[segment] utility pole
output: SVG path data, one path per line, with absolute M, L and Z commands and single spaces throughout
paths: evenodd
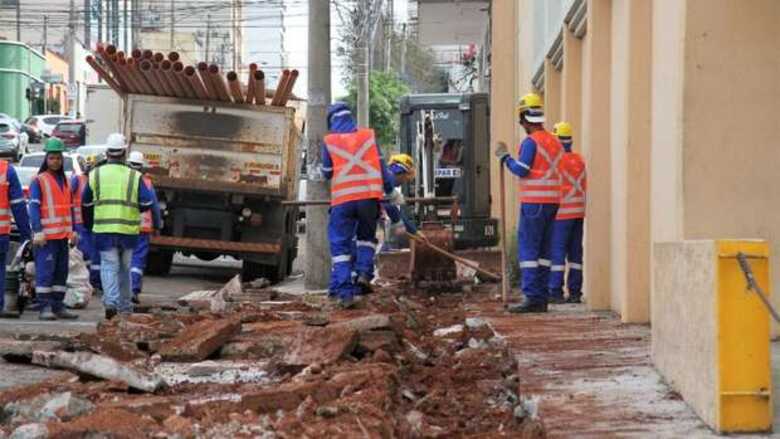
M 388 0 L 388 12 L 387 16 L 388 22 L 386 27 L 385 44 L 385 62 L 384 71 L 388 73 L 391 69 L 392 61 L 392 46 L 394 34 L 394 0 Z
M 84 16 L 85 20 L 84 31 L 84 43 L 87 49 L 91 48 L 91 0 L 84 0 Z
M 357 122 L 359 127 L 369 127 L 369 63 L 370 51 L 368 41 L 368 32 L 364 32 L 364 36 L 360 40 L 358 44 L 357 51 L 359 62 L 358 61 L 357 84 Z
M 232 36 L 232 71 L 238 71 L 238 60 L 237 54 L 240 49 L 238 47 L 238 33 L 237 28 L 238 24 L 237 7 L 237 1 L 233 0 L 231 7 L 232 17 L 232 28 L 231 32 Z
M 128 0 L 124 0 L 123 5 L 123 22 L 124 30 L 124 47 L 126 53 L 130 53 L 130 47 L 128 37 Z
M 120 21 L 119 0 L 112 0 L 112 30 L 113 44 L 119 48 L 119 43 L 120 37 L 119 33 L 120 25 Z
M 98 29 L 97 37 L 98 43 L 102 43 L 104 41 L 103 38 L 103 0 L 97 0 L 97 31 Z
M 208 63 L 210 62 L 209 55 L 210 45 L 211 23 L 211 18 L 210 14 L 207 14 L 207 24 L 206 28 L 205 47 L 205 62 Z
M 43 39 L 42 52 L 45 56 L 47 51 L 48 27 L 48 15 L 44 15 L 43 20 Z
M 170 45 L 169 51 L 173 51 L 175 47 L 175 36 L 174 38 L 175 30 L 175 0 L 171 0 L 170 5 L 170 13 L 171 17 L 170 22 L 170 42 L 169 47 Z
M 69 75 L 68 79 L 69 87 L 68 93 L 69 109 L 69 113 L 74 117 L 76 113 L 78 89 L 77 91 L 76 73 L 76 58 L 75 35 L 76 21 L 75 0 L 70 0 L 69 20 L 67 42 L 67 50 L 69 66 Z
M 331 62 L 330 39 L 330 1 L 309 0 L 308 29 L 308 94 L 306 136 L 307 140 L 307 167 L 310 176 L 314 177 L 313 169 L 321 165 L 320 146 L 323 138 L 327 131 L 327 107 L 331 100 Z M 328 210 L 317 206 L 308 206 L 306 210 L 307 225 L 306 230 L 305 289 L 323 289 L 327 287 L 330 273 L 330 255 L 327 234 Z M 307 182 L 306 200 L 328 199 L 330 195 L 327 182 L 322 178 L 310 178 Z
M 17 0 L 16 3 L 16 38 L 18 42 L 21 42 L 21 0 Z
M 399 74 L 402 78 L 405 77 L 406 64 L 407 34 L 407 26 L 405 22 L 402 26 L 401 39 L 400 62 L 400 69 Z

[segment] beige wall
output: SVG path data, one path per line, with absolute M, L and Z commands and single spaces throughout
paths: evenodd
M 562 119 L 568 121 L 573 125 L 575 132 L 575 142 L 574 147 L 577 151 L 581 150 L 579 142 L 579 134 L 582 124 L 582 98 L 581 94 L 582 86 L 582 41 L 578 39 L 568 30 L 564 30 L 563 35 L 564 59 L 564 67 L 561 74 L 562 92 Z
M 547 128 L 551 130 L 554 124 L 561 120 L 562 108 L 562 76 L 560 71 L 557 71 L 550 60 L 545 60 L 545 76 L 544 99 L 545 111 L 547 119 Z

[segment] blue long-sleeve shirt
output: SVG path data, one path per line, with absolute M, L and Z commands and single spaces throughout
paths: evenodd
M 9 164 L 6 175 L 6 180 L 8 183 L 8 199 L 17 229 L 23 242 L 31 239 L 31 233 L 30 222 L 22 187 L 14 167 Z M 0 239 L 5 241 L 6 249 L 9 236 L 4 234 Z
M 155 191 L 152 186 L 150 191 L 153 201 L 151 207 L 153 226 L 156 230 L 160 230 L 163 226 L 162 221 L 162 217 L 160 208 L 157 196 Z
M 35 178 L 31 183 L 29 187 L 29 222 L 33 233 L 39 233 L 43 231 L 43 227 L 41 223 L 41 204 L 42 192 L 38 178 Z M 65 188 L 67 184 L 62 174 L 52 174 L 60 188 L 61 189 Z M 75 224 L 75 216 L 71 205 L 72 224 Z
M 509 156 L 503 160 L 512 174 L 522 178 L 528 175 L 535 159 L 537 144 L 531 137 L 526 137 L 520 145 L 518 153 L 518 159 Z
M 131 249 L 135 248 L 139 235 L 130 235 L 115 233 L 95 233 L 95 245 L 98 251 L 105 251 L 114 248 Z M 92 230 L 94 221 L 94 215 L 93 190 L 87 182 L 82 199 L 82 208 L 85 227 Z M 152 208 L 156 203 L 156 198 L 153 192 L 147 188 L 145 184 L 141 183 L 138 190 L 139 211 L 143 212 Z M 157 220 L 159 225 L 159 205 L 157 210 L 158 214 Z

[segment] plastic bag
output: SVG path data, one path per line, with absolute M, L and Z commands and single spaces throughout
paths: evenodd
M 69 308 L 81 309 L 87 306 L 93 294 L 93 289 L 90 283 L 90 274 L 81 252 L 75 247 L 70 250 L 69 257 L 69 269 L 67 281 L 67 289 L 64 301 L 65 305 Z

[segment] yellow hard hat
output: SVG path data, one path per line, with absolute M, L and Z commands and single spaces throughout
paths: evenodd
M 395 164 L 399 165 L 404 168 L 406 172 L 414 172 L 414 163 L 413 159 L 410 155 L 406 154 L 396 154 L 391 156 L 389 163 L 389 165 Z
M 539 95 L 534 93 L 528 93 L 520 99 L 516 109 L 517 115 L 519 117 L 528 111 L 525 119 L 532 123 L 544 123 L 543 100 Z
M 569 139 L 572 137 L 573 131 L 572 127 L 570 123 L 565 121 L 562 121 L 555 124 L 553 129 L 553 133 L 560 138 L 564 138 Z

